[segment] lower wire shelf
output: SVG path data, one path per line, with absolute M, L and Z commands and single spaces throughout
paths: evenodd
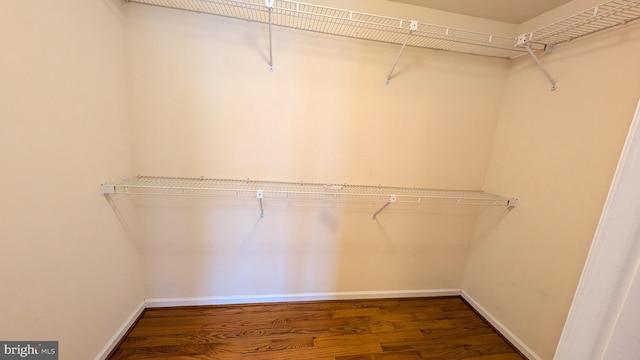
M 142 176 L 137 176 L 120 181 L 116 184 L 102 183 L 100 187 L 102 195 L 114 195 L 119 194 L 138 195 L 186 196 L 250 198 L 259 200 L 262 216 L 264 216 L 263 199 L 275 200 L 308 201 L 314 200 L 328 201 L 386 203 L 373 215 L 374 219 L 383 210 L 392 203 L 426 204 L 430 203 L 468 205 L 517 207 L 518 199 L 504 197 L 481 191 L 461 190 L 449 190 L 401 187 L 340 184 L 329 184 L 298 182 L 291 182 L 226 179 Z

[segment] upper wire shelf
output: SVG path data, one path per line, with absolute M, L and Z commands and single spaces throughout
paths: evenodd
M 407 46 L 433 49 L 503 58 L 510 58 L 526 53 L 526 50 L 516 47 L 514 38 L 483 33 L 408 20 L 304 3 L 296 1 L 281 0 L 258 0 L 126 0 L 131 2 L 223 16 L 291 28 L 333 35 L 403 45 L 408 34 L 412 33 L 406 42 Z M 412 21 L 417 23 L 417 28 L 411 26 Z
M 640 0 L 612 0 L 534 31 L 512 38 L 408 20 L 365 13 L 287 0 L 125 0 L 131 2 L 222 16 L 269 24 L 269 70 L 273 71 L 272 33 L 271 29 L 272 25 L 346 37 L 402 45 L 400 52 L 387 78 L 386 85 L 390 82 L 403 50 L 408 46 L 502 58 L 512 58 L 528 53 L 534 60 L 552 85 L 552 91 L 557 89 L 556 82 L 533 51 L 540 50 L 551 51 L 555 45 L 559 44 L 636 20 L 640 18 Z
M 526 43 L 535 50 L 555 45 L 636 20 L 640 18 L 640 0 L 612 0 L 515 38 L 489 34 L 408 20 L 328 7 L 288 0 L 125 0 L 131 2 L 228 17 L 292 28 L 346 37 L 396 44 L 404 44 L 407 33 L 411 34 L 405 45 L 417 47 L 503 58 L 513 58 L 528 52 L 523 47 Z M 417 24 L 417 28 L 411 26 L 412 21 Z
M 640 18 L 640 0 L 611 0 L 579 13 L 533 31 L 522 35 L 517 38 L 517 45 L 522 46 L 526 44 L 530 44 L 546 46 L 551 46 L 556 45 L 576 39 L 587 35 L 631 22 Z

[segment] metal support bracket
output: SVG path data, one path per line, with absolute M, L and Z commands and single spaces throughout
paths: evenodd
M 395 195 L 391 195 L 387 203 L 380 208 L 379 210 L 374 213 L 372 219 L 374 220 L 376 219 L 378 214 L 380 213 L 392 203 L 395 203 L 397 200 L 397 196 Z
M 265 6 L 267 7 L 268 11 L 268 18 L 269 40 L 269 71 L 273 73 L 273 62 L 272 41 L 272 12 L 274 4 L 274 0 L 265 0 Z
M 264 218 L 263 200 L 264 196 L 264 191 L 262 190 L 257 190 L 256 193 L 256 197 L 259 201 L 261 214 L 260 213 L 260 218 Z
M 418 21 L 416 20 L 411 20 L 410 22 L 409 31 L 407 34 L 400 51 L 396 59 L 392 68 L 387 77 L 386 84 L 386 85 L 390 85 L 390 80 L 399 62 L 401 56 L 413 32 L 417 30 L 418 28 Z
M 557 88 L 556 82 L 555 80 L 550 74 L 539 59 L 531 48 L 529 44 L 523 44 L 524 47 L 542 71 L 552 85 L 551 91 L 555 91 Z
M 104 182 L 100 184 L 100 190 L 102 195 L 105 195 L 116 194 L 116 188 L 114 185 L 110 185 L 106 182 Z

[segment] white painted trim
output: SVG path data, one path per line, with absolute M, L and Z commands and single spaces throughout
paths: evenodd
M 467 293 L 462 289 L 459 294 L 499 332 L 530 360 L 541 360 L 543 359 L 539 356 L 501 322 Z
M 95 360 L 105 360 L 112 350 L 117 346 L 119 342 L 126 334 L 145 309 L 145 303 L 143 300 L 137 307 L 130 315 L 106 344 L 103 348 L 98 354 L 95 358 Z
M 208 305 L 243 304 L 250 303 L 283 302 L 330 300 L 365 299 L 396 298 L 421 297 L 460 296 L 460 289 L 422 289 L 420 290 L 403 290 L 379 291 L 334 292 L 285 294 L 261 295 L 233 296 L 202 297 L 184 298 L 162 298 L 148 299 L 144 302 L 147 308 L 185 306 Z

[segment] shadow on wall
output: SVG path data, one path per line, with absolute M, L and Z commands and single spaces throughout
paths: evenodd
M 123 217 L 123 226 L 128 229 L 135 228 L 145 276 L 145 298 L 150 299 L 197 298 L 241 298 L 293 296 L 361 291 L 412 291 L 460 288 L 478 214 L 490 220 L 480 233 L 476 228 L 476 241 L 495 227 L 509 212 L 503 208 L 492 208 L 489 212 L 477 207 L 457 205 L 410 205 L 394 204 L 372 219 L 381 204 L 289 201 L 264 201 L 265 217 L 260 219 L 260 205 L 256 200 L 139 196 L 128 202 L 119 197 L 111 201 L 117 214 L 121 214 L 120 206 L 135 203 L 137 220 L 134 227 Z
M 333 226 L 329 215 L 321 208 L 297 204 L 292 211 L 287 203 L 265 203 L 265 217 L 261 220 L 259 202 L 230 199 L 204 199 L 200 198 L 158 199 L 146 199 L 139 206 L 141 235 L 143 244 L 143 265 L 145 269 L 147 298 L 237 297 L 301 293 L 311 292 L 321 288 L 332 288 L 335 277 L 333 267 L 335 252 L 331 251 Z
M 499 207 L 488 207 L 478 215 L 478 219 L 474 228 L 474 233 L 470 245 L 471 250 L 481 243 L 489 234 L 493 232 L 502 221 L 515 207 L 509 207 L 505 208 Z
M 465 268 L 469 242 L 473 233 L 475 221 L 480 208 L 472 206 L 454 205 L 393 205 L 372 220 L 370 216 L 352 218 L 351 223 L 342 229 L 341 237 L 340 276 L 338 286 L 341 291 L 396 291 L 419 290 L 460 289 Z
M 107 201 L 129 238 L 140 252 L 141 245 L 136 234 L 136 207 L 131 198 L 127 196 L 105 196 Z

